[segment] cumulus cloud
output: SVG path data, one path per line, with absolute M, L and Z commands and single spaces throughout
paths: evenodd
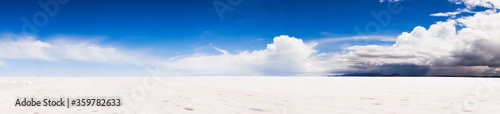
M 11 60 L 28 59 L 37 60 L 54 61 L 71 60 L 89 62 L 101 62 L 105 63 L 124 62 L 128 63 L 139 64 L 143 63 L 135 53 L 129 52 L 112 47 L 104 47 L 94 44 L 82 41 L 77 41 L 73 42 L 69 40 L 64 40 L 63 38 L 54 40 L 50 42 L 44 41 L 39 40 L 34 37 L 28 36 L 27 37 L 19 35 L 11 34 L 3 34 L 0 39 L 0 60 Z M 4 65 L 9 63 L 0 62 Z
M 267 45 L 267 48 L 262 50 L 255 50 L 251 52 L 245 51 L 234 54 L 228 53 L 226 50 L 215 48 L 224 54 L 218 55 L 199 55 L 175 59 L 164 63 L 162 67 L 171 75 L 306 75 L 312 73 L 318 73 L 325 72 L 326 69 L 321 67 L 321 63 L 317 57 L 318 55 L 313 47 L 317 44 L 312 43 L 310 44 L 305 43 L 300 39 L 283 35 L 274 38 L 272 43 Z
M 342 60 L 355 63 L 364 67 L 370 67 L 377 66 L 381 67 L 388 64 L 411 64 L 421 66 L 430 66 L 429 70 L 422 71 L 429 75 L 498 75 L 497 69 L 500 67 L 500 52 L 496 49 L 500 44 L 500 14 L 494 10 L 486 10 L 488 11 L 476 13 L 472 16 L 455 19 L 451 19 L 444 22 L 438 22 L 432 25 L 428 29 L 419 26 L 414 28 L 410 33 L 405 32 L 398 36 L 395 44 L 391 46 L 380 46 L 376 45 L 358 46 L 354 46 L 346 48 L 350 52 L 341 56 Z M 464 1 L 463 4 L 484 5 L 479 3 L 471 3 L 468 1 Z M 491 1 L 485 1 L 489 4 L 494 6 Z M 464 27 L 460 30 L 457 30 L 457 26 Z

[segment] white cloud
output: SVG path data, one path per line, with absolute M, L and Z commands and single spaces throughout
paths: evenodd
M 42 41 L 30 36 L 26 37 L 20 35 L 10 34 L 3 34 L 0 39 L 0 60 L 25 59 L 52 61 L 71 60 L 89 62 L 101 62 L 106 63 L 123 62 L 137 64 L 141 64 L 145 62 L 141 60 L 139 54 L 130 52 L 112 47 L 103 47 L 96 44 L 89 43 L 84 41 L 80 41 L 72 42 L 68 40 L 64 40 L 64 36 L 60 39 L 56 39 L 50 42 Z M 71 39 L 70 37 L 65 39 Z
M 222 53 L 223 54 L 228 54 L 230 53 L 226 50 L 220 49 L 214 46 L 213 47 L 214 49 Z
M 10 36 L 3 36 L 8 38 L 3 38 L 0 42 L 0 58 L 11 59 L 30 59 L 34 58 L 47 60 L 51 60 L 53 58 L 48 57 L 47 53 L 44 53 L 43 50 L 45 48 L 49 48 L 53 46 L 47 43 L 35 40 L 32 37 L 20 39 L 11 39 L 12 35 L 8 35 Z M 17 37 L 19 36 L 14 36 Z
M 432 16 L 441 16 L 445 17 L 450 16 L 454 16 L 461 13 L 462 12 L 457 12 L 459 11 L 455 12 L 449 12 L 441 13 L 429 14 Z
M 395 45 L 389 46 L 379 46 L 375 45 L 363 46 L 352 46 L 345 49 L 352 51 L 341 56 L 342 59 L 347 62 L 362 63 L 368 65 L 401 64 L 412 64 L 424 66 L 432 66 L 428 74 L 443 74 L 474 75 L 496 75 L 487 71 L 492 71 L 500 66 L 500 52 L 496 50 L 500 43 L 500 13 L 490 10 L 485 12 L 477 13 L 473 16 L 456 19 L 452 19 L 445 22 L 439 22 L 430 26 L 429 29 L 422 27 L 415 27 L 411 33 L 402 33 L 398 38 Z M 465 28 L 457 31 L 455 26 L 461 26 Z M 469 71 L 467 72 L 452 72 L 450 71 Z M 464 69 L 475 69 L 473 70 L 462 70 Z
M 473 9 L 478 6 L 489 8 L 491 8 L 489 12 L 494 11 L 492 12 L 496 12 L 496 9 L 500 9 L 500 1 L 498 0 L 448 0 L 457 4 L 462 4 L 466 6 L 466 8 L 462 8 L 457 10 L 458 11 L 451 12 L 447 12 L 430 14 L 430 16 L 449 17 L 456 18 L 456 16 L 465 12 L 470 13 L 485 13 L 483 12 L 478 12 L 470 11 Z
M 440 22 L 432 26 L 428 31 L 422 27 L 417 27 L 410 33 L 404 33 L 398 37 L 396 43 L 392 46 L 380 46 L 376 45 L 360 46 L 354 46 L 346 48 L 348 50 L 355 50 L 342 56 L 345 58 L 349 58 L 355 60 L 369 61 L 370 63 L 374 64 L 401 63 L 410 63 L 422 65 L 429 64 L 429 59 L 435 57 L 439 57 L 446 56 L 447 52 L 451 51 L 454 48 L 448 44 L 449 39 L 452 39 L 452 36 L 442 37 L 445 35 L 449 35 L 454 34 L 455 30 L 454 26 L 454 21 L 449 22 Z M 437 33 L 433 31 L 436 31 L 444 35 L 436 35 Z
M 463 4 L 467 6 L 469 8 L 473 8 L 479 6 L 490 8 L 493 8 L 500 9 L 500 1 L 498 0 L 450 0 L 448 1 L 453 2 L 457 4 Z
M 266 49 L 262 50 L 256 50 L 251 52 L 247 51 L 244 51 L 237 54 L 231 54 L 224 50 L 215 48 L 224 54 L 218 55 L 202 55 L 186 57 L 172 60 L 164 63 L 163 66 L 169 74 L 167 75 L 306 75 L 312 73 L 322 73 L 327 69 L 319 67 L 322 63 L 318 61 L 316 52 L 313 48 L 316 44 L 306 44 L 300 39 L 283 35 L 278 37 L 275 37 L 272 44 L 268 44 Z

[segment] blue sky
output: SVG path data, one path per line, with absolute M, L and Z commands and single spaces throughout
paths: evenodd
M 217 55 L 221 53 L 213 47 L 224 50 L 234 54 L 243 51 L 261 50 L 266 49 L 267 44 L 273 43 L 273 38 L 280 35 L 286 35 L 297 38 L 302 39 L 305 44 L 330 38 L 343 38 L 360 36 L 354 28 L 359 27 L 363 29 L 370 21 L 376 21 L 375 17 L 371 15 L 370 11 L 382 11 L 388 9 L 388 4 L 399 4 L 403 9 L 402 13 L 392 14 L 390 23 L 376 31 L 365 35 L 371 36 L 395 38 L 403 32 L 411 32 L 415 27 L 420 26 L 427 28 L 439 21 L 446 21 L 452 17 L 431 16 L 430 14 L 456 11 L 467 6 L 457 4 L 444 0 L 429 1 L 421 0 L 407 0 L 399 2 L 382 2 L 377 0 L 242 0 L 240 4 L 231 5 L 225 0 L 219 0 L 235 10 L 223 12 L 221 20 L 213 4 L 214 0 L 93 0 L 72 0 L 65 4 L 58 4 L 58 11 L 54 17 L 49 17 L 46 25 L 37 28 L 38 32 L 30 34 L 43 42 L 50 42 L 60 38 L 76 42 L 87 41 L 103 47 L 109 47 L 143 53 L 152 58 L 169 58 L 177 56 L 185 57 L 198 54 Z M 29 60 L 9 60 L 0 58 L 8 67 L 0 68 L 5 75 L 35 75 L 39 72 L 48 75 L 56 73 L 72 75 L 66 71 L 56 71 L 52 69 L 75 69 L 80 72 L 101 72 L 93 68 L 116 69 L 111 72 L 118 72 L 133 69 L 141 69 L 140 65 L 133 65 L 121 63 L 113 63 L 85 62 L 69 60 L 57 61 Z M 21 18 L 26 17 L 30 20 L 38 11 L 44 11 L 35 0 L 17 0 L 15 1 L 1 1 L 0 6 L 0 30 L 5 34 L 22 34 L 24 23 Z M 393 45 L 395 41 L 385 41 L 371 40 L 367 42 L 354 42 L 350 40 L 336 42 L 320 43 L 314 49 L 320 53 L 340 53 L 347 47 L 355 45 Z M 21 69 L 34 64 L 36 66 L 44 66 L 47 70 L 33 70 L 34 74 L 22 73 Z M 91 73 L 87 75 L 100 75 Z M 51 0 L 40 0 L 45 2 Z
M 111 43 L 132 48 L 153 48 L 162 50 L 155 50 L 165 54 L 181 52 L 187 52 L 191 49 L 212 43 L 222 48 L 238 50 L 246 50 L 252 47 L 259 48 L 264 48 L 265 44 L 272 42 L 271 39 L 275 36 L 284 34 L 301 38 L 305 40 L 311 40 L 326 37 L 324 33 L 340 36 L 354 36 L 358 33 L 353 29 L 355 26 L 364 27 L 366 23 L 374 20 L 369 11 L 387 10 L 387 3 L 381 3 L 376 0 L 360 0 L 352 1 L 340 0 L 336 1 L 318 0 L 309 1 L 299 0 L 274 0 L 270 1 L 258 0 L 246 0 L 235 6 L 233 11 L 223 13 L 224 21 L 219 19 L 211 0 L 161 0 L 157 1 L 127 0 L 123 1 L 109 0 L 105 1 L 95 0 L 73 0 L 66 4 L 61 6 L 58 14 L 49 20 L 47 25 L 39 28 L 37 35 L 42 39 L 55 35 L 103 36 L 102 43 Z M 460 7 L 446 1 L 433 1 L 433 5 L 425 1 L 416 0 L 401 2 L 401 5 L 405 8 L 403 12 L 393 16 L 391 23 L 374 34 L 396 36 L 405 31 L 410 31 L 416 26 L 428 26 L 438 21 L 446 20 L 448 18 L 428 16 L 432 13 L 453 11 Z M 20 33 L 23 23 L 19 18 L 26 17 L 30 18 L 36 12 L 42 10 L 34 0 L 21 0 L 19 1 L 4 1 L 1 12 L 3 25 L 0 29 L 6 32 Z

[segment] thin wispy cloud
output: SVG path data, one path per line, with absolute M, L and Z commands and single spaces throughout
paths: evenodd
M 399 2 L 404 0 L 379 0 L 379 2 Z
M 337 42 L 344 41 L 361 40 L 369 40 L 384 41 L 393 42 L 397 40 L 398 39 L 394 36 L 385 36 L 377 35 L 374 35 L 370 36 L 359 36 L 341 37 L 331 37 L 318 39 L 313 41 L 313 42 L 322 43 L 326 43 Z
M 464 13 L 475 13 L 473 12 L 472 12 L 468 9 L 459 9 L 459 10 L 452 12 L 448 12 L 438 13 L 430 14 L 430 16 L 443 17 L 450 17 L 454 18 L 458 15 Z
M 83 41 L 78 41 L 64 40 L 67 39 L 72 39 L 70 36 L 66 37 L 63 36 L 58 39 L 51 40 L 50 42 L 38 40 L 36 37 L 31 36 L 27 36 L 12 34 L 2 34 L 0 40 L 0 60 L 35 60 L 52 61 L 54 62 L 67 60 L 87 62 L 114 63 L 120 62 L 141 65 L 139 64 L 150 63 L 142 60 L 148 58 L 151 60 L 155 60 L 151 58 L 146 56 L 139 56 L 144 54 L 137 53 L 133 51 L 123 50 L 118 48 L 112 47 L 104 47 L 97 44 L 87 42 Z M 3 62 L 4 65 L 9 63 L 8 62 Z

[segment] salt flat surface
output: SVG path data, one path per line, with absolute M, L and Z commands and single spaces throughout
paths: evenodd
M 281 113 L 285 114 L 348 113 L 437 113 L 441 114 L 462 113 L 488 113 L 495 114 L 500 113 L 500 79 L 482 78 L 456 78 L 434 77 L 266 77 L 255 76 L 251 77 L 166 77 L 162 78 L 142 77 L 39 77 L 0 77 L 0 114 L 24 113 L 28 114 L 65 113 L 154 113 L 170 113 L 174 114 L 183 113 L 198 113 L 202 114 L 211 113 Z M 110 96 L 121 97 L 123 105 L 119 107 L 15 107 L 16 98 L 73 98 L 112 97 Z

